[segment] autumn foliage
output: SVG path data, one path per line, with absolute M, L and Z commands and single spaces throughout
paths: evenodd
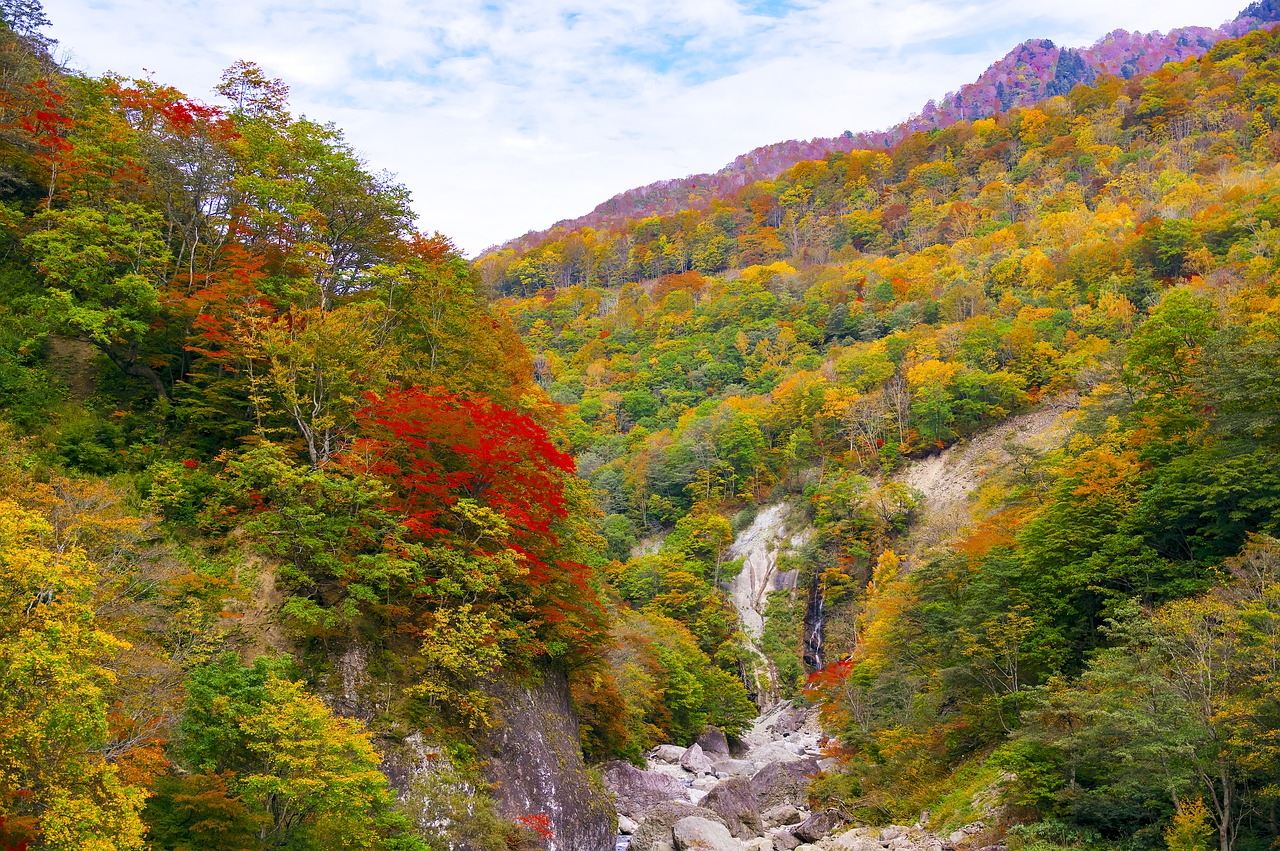
M 449 509 L 462 497 L 485 504 L 506 519 L 516 536 L 529 547 L 555 546 L 553 525 L 569 516 L 563 491 L 563 478 L 575 471 L 573 460 L 554 446 L 544 429 L 529 417 L 501 408 L 488 400 L 473 401 L 439 390 L 393 389 L 380 396 L 370 393 L 368 406 L 357 414 L 360 435 L 348 455 L 370 458 L 369 471 L 387 479 L 396 490 L 395 508 L 403 514 L 406 527 L 423 539 L 455 530 L 447 529 Z

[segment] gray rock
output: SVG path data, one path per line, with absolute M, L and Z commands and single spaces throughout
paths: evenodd
M 792 851 L 800 846 L 801 842 L 794 834 L 787 830 L 776 830 L 771 835 L 774 847 L 778 851 Z
M 842 836 L 830 844 L 831 851 L 881 851 L 882 847 L 878 841 L 864 836 Z
M 671 851 L 673 847 L 673 829 L 675 824 L 684 818 L 694 816 L 723 824 L 723 818 L 712 811 L 686 803 L 669 802 L 658 806 L 652 810 L 632 835 L 629 851 Z
M 773 843 L 771 839 L 766 837 L 759 837 L 749 840 L 743 843 L 743 851 L 775 851 Z
M 675 745 L 663 744 L 654 748 L 650 755 L 653 760 L 673 765 L 678 764 L 686 749 Z
M 601 766 L 605 788 L 614 796 L 616 812 L 638 821 L 644 819 L 653 808 L 665 802 L 685 800 L 687 792 L 680 782 L 673 778 L 655 771 L 643 771 L 623 761 L 612 761 Z
M 837 812 L 830 810 L 822 810 L 812 814 L 803 822 L 791 830 L 798 838 L 810 842 L 816 842 L 831 833 L 841 825 L 842 820 Z
M 808 802 L 808 789 L 813 777 L 820 773 L 816 762 L 811 759 L 802 759 L 784 763 L 773 763 L 762 768 L 752 775 L 751 784 L 761 807 L 765 809 L 784 804 L 788 804 L 797 808 L 805 807 Z
M 679 762 L 682 769 L 694 773 L 704 773 L 711 769 L 711 760 L 704 754 L 702 748 L 695 742 L 683 754 Z
M 706 754 L 728 756 L 730 752 L 727 737 L 721 729 L 712 725 L 707 725 L 698 737 L 696 742 Z
M 802 820 L 798 809 L 790 803 L 784 803 L 766 809 L 761 815 L 766 823 L 773 826 L 797 824 Z
M 760 814 L 761 809 L 750 780 L 743 777 L 724 779 L 701 801 L 700 805 L 721 815 L 732 834 L 739 839 L 748 839 L 762 834 L 764 826 Z
M 691 788 L 701 791 L 707 792 L 716 787 L 721 781 L 713 776 L 699 776 L 691 782 Z
M 744 758 L 761 767 L 768 763 L 795 761 L 804 758 L 804 749 L 787 742 L 775 741 L 758 746 L 748 751 Z
M 791 707 L 782 713 L 769 727 L 778 735 L 784 735 L 798 731 L 804 726 L 809 716 L 809 710 L 796 707 Z
M 880 838 L 881 842 L 890 842 L 903 836 L 908 832 L 908 828 L 897 825 L 891 825 L 884 828 L 880 831 Z
M 724 825 L 697 816 L 684 818 L 673 826 L 673 837 L 677 851 L 742 851 L 742 846 L 730 833 Z
M 638 823 L 625 815 L 619 814 L 618 819 L 618 834 L 633 834 L 638 827 Z
M 720 757 L 712 761 L 711 769 L 718 776 L 723 778 L 739 776 L 750 776 L 756 773 L 758 769 L 754 762 L 724 757 Z
M 606 791 L 593 782 L 581 759 L 580 731 L 571 704 L 567 680 L 563 674 L 545 669 L 537 682 L 497 676 L 485 683 L 485 689 L 495 701 L 494 726 L 487 731 L 479 749 L 485 765 L 485 780 L 493 785 L 493 795 L 500 813 L 511 818 L 538 812 L 548 815 L 560 849 L 592 849 L 613 847 L 617 815 Z

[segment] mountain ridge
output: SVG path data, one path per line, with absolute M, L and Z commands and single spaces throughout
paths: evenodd
M 615 225 L 629 219 L 708 207 L 711 202 L 755 181 L 774 178 L 798 162 L 821 159 L 831 153 L 888 148 L 912 134 L 942 128 L 959 121 L 985 118 L 1016 106 L 1031 106 L 1043 98 L 1067 94 L 1076 83 L 1089 84 L 1105 73 L 1126 78 L 1155 71 L 1166 63 L 1201 55 L 1219 41 L 1237 37 L 1270 24 L 1280 23 L 1280 0 L 1259 0 L 1219 27 L 1185 26 L 1166 33 L 1113 30 L 1085 48 L 1062 48 L 1047 39 L 1030 39 L 1018 44 L 975 80 L 944 96 L 940 102 L 930 100 L 916 113 L 888 129 L 770 143 L 743 153 L 718 171 L 662 180 L 617 193 L 584 215 L 558 221 L 543 230 L 534 230 L 486 249 L 479 256 L 505 249 L 527 250 L 555 232 Z

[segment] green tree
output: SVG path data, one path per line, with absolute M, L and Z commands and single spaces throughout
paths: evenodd
M 307 692 L 302 683 L 286 677 L 284 664 L 261 658 L 248 668 L 230 653 L 194 671 L 189 679 L 187 711 L 182 722 L 180 750 L 188 765 L 207 775 L 227 772 L 227 787 L 245 802 L 251 813 L 262 818 L 256 837 L 259 848 L 307 848 L 394 849 L 398 851 L 427 851 L 424 843 L 415 837 L 410 820 L 395 808 L 395 795 L 378 767 L 381 759 L 359 721 L 335 717 L 316 696 Z
M 55 332 L 92 344 L 127 374 L 148 380 L 159 399 L 167 398 L 168 390 L 152 362 L 156 354 L 147 347 L 151 327 L 162 315 L 161 296 L 169 255 L 161 234 L 163 217 L 134 203 L 111 203 L 105 210 L 83 207 L 40 211 L 33 219 L 33 230 L 23 241 L 43 279 L 46 288 L 35 306 Z

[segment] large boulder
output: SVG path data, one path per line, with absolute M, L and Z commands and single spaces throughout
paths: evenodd
M 603 765 L 602 772 L 605 788 L 615 797 L 615 808 L 618 813 L 638 821 L 646 817 L 651 810 L 661 803 L 686 800 L 686 791 L 680 782 L 670 776 L 653 771 L 643 771 L 628 763 L 621 761 L 612 761 Z
M 727 830 L 722 817 L 713 811 L 690 804 L 671 802 L 654 807 L 632 836 L 628 851 L 674 851 L 673 830 L 676 823 L 685 818 L 693 816 L 721 824 Z M 610 848 L 613 844 L 604 844 L 600 848 Z
M 780 763 L 774 763 L 764 766 L 751 777 L 752 788 L 762 810 L 785 804 L 798 808 L 808 806 L 808 789 L 813 777 L 820 773 L 817 762 L 809 758 Z
M 807 842 L 816 842 L 830 834 L 841 826 L 843 819 L 833 810 L 822 810 L 813 813 L 802 823 L 790 829 L 796 837 Z
M 719 728 L 713 725 L 707 725 L 697 738 L 696 742 L 706 754 L 714 756 L 729 756 L 730 752 L 728 741 L 724 732 Z
M 774 848 L 778 851 L 793 851 L 803 843 L 788 830 L 775 830 L 771 835 Z
M 654 748 L 649 756 L 655 761 L 674 765 L 679 764 L 681 758 L 687 750 L 676 745 L 664 744 Z
M 694 816 L 682 819 L 673 826 L 673 837 L 676 851 L 742 851 L 742 846 L 721 823 Z
M 718 757 L 711 762 L 711 769 L 718 777 L 752 776 L 759 768 L 754 762 L 726 757 Z
M 764 828 L 760 815 L 761 809 L 750 779 L 739 777 L 723 780 L 701 800 L 700 805 L 717 813 L 722 816 L 730 832 L 739 839 L 749 839 L 760 835 Z
M 703 773 L 711 769 L 712 762 L 704 753 L 700 745 L 694 743 L 683 754 L 679 762 L 681 768 L 694 774 Z
M 769 826 L 791 825 L 800 823 L 803 819 L 798 808 L 788 802 L 767 808 L 761 814 L 762 820 Z

